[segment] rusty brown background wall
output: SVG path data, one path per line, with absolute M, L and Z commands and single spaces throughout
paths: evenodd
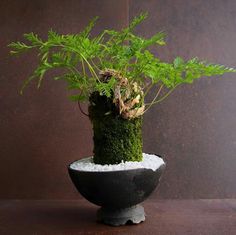
M 63 83 L 51 81 L 49 75 L 41 90 L 36 90 L 33 86 L 25 92 L 25 96 L 19 96 L 18 92 L 23 80 L 35 66 L 33 54 L 25 55 L 19 59 L 9 57 L 6 45 L 10 42 L 20 39 L 23 33 L 33 31 L 45 36 L 50 27 L 61 33 L 77 33 L 94 15 L 100 15 L 100 20 L 94 34 L 104 27 L 109 28 L 113 27 L 118 29 L 127 25 L 130 18 L 142 11 L 149 11 L 150 18 L 137 30 L 142 36 L 150 36 L 157 30 L 164 30 L 168 35 L 166 47 L 154 52 L 164 60 L 171 61 L 175 56 L 179 55 L 187 59 L 196 56 L 203 59 L 236 67 L 236 2 L 232 0 L 155 0 L 142 1 L 138 0 L 89 0 L 85 1 L 81 0 L 56 1 L 38 0 L 32 1 L 26 0 L 10 1 L 2 0 L 0 4 L 0 28 L 1 32 L 0 43 L 1 52 L 0 65 L 0 153 L 1 160 L 0 169 L 0 198 L 17 198 L 52 199 L 79 198 L 78 194 L 71 183 L 67 174 L 66 165 L 71 161 L 92 154 L 92 138 L 91 127 L 88 119 L 80 114 L 76 105 L 67 100 L 67 92 Z M 159 189 L 152 197 L 167 198 L 213 198 L 236 197 L 236 117 L 236 75 L 225 75 L 224 77 L 206 78 L 199 80 L 193 86 L 185 85 L 175 91 L 170 98 L 154 108 L 147 113 L 143 130 L 144 136 L 144 151 L 158 153 L 166 159 L 168 166 Z

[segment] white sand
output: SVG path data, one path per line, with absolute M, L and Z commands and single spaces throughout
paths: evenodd
M 164 164 L 164 163 L 163 159 L 157 156 L 156 155 L 143 153 L 143 161 L 139 162 L 123 162 L 118 164 L 112 165 L 102 165 L 93 163 L 93 157 L 90 157 L 86 158 L 76 161 L 70 165 L 70 168 L 77 170 L 84 171 L 92 171 L 96 172 L 101 171 L 118 171 L 131 169 L 135 169 L 142 168 L 151 169 L 154 171 Z

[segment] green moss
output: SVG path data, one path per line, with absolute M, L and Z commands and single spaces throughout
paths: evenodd
M 90 98 L 90 102 L 89 113 L 93 126 L 93 130 L 94 134 L 93 138 L 94 144 L 94 162 L 98 164 L 114 164 L 119 163 L 123 161 L 142 161 L 142 117 L 137 118 L 129 120 L 121 118 L 117 111 L 115 106 L 112 102 L 112 100 L 104 96 L 101 96 L 97 93 L 93 93 Z

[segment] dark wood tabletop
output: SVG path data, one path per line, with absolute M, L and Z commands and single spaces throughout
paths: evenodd
M 82 199 L 76 201 L 66 200 L 4 200 L 0 201 L 0 234 L 3 235 L 7 234 L 22 235 L 35 234 L 33 235 L 50 234 L 56 235 L 65 234 L 100 234 L 105 235 L 120 234 L 129 235 L 133 234 L 178 235 L 178 234 L 185 235 L 236 235 L 236 199 L 194 200 L 148 200 L 143 204 L 147 215 L 146 221 L 138 225 L 129 225 L 118 227 L 113 227 L 101 224 L 96 222 L 96 213 L 97 207 Z

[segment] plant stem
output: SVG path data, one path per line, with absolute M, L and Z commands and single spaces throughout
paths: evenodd
M 148 94 L 150 90 L 154 85 L 155 84 L 150 83 L 152 84 L 148 85 L 146 90 L 144 94 L 144 97 Z M 144 89 L 145 89 L 145 88 L 144 87 Z
M 162 101 L 170 95 L 176 87 L 173 88 L 168 92 L 161 98 L 158 100 L 152 103 L 155 104 L 160 103 Z
M 83 54 L 78 51 L 76 52 L 79 53 L 84 60 L 87 64 L 92 75 L 93 73 L 94 75 L 99 82 L 101 83 L 101 82 L 93 68 L 86 58 L 85 58 Z
M 83 111 L 82 107 L 81 106 L 79 101 L 78 100 L 78 105 L 80 112 L 84 115 L 88 117 L 89 115 Z
M 61 44 L 56 44 L 52 45 L 57 47 L 58 46 L 68 49 L 69 49 L 74 52 L 79 54 L 82 58 L 87 64 L 91 73 L 92 74 L 93 74 L 98 81 L 98 82 L 102 83 L 101 82 L 93 68 L 86 58 L 80 51 L 75 49 L 68 46 L 66 46 L 60 43 Z
M 82 67 L 84 78 L 85 76 L 85 69 L 84 62 L 85 61 L 81 60 Z
M 144 111 L 144 113 L 152 106 L 159 95 L 164 85 L 162 84 L 158 90 L 157 93 L 150 104 L 151 105 L 147 104 L 148 105 L 150 106 Z
M 174 87 L 170 90 L 162 97 L 158 100 L 154 100 L 150 103 L 144 104 L 150 106 L 145 110 L 144 114 L 152 105 L 159 103 L 169 96 L 177 86 L 176 86 Z
M 100 70 L 93 60 L 91 58 L 91 61 L 94 67 L 99 71 L 100 71 Z

